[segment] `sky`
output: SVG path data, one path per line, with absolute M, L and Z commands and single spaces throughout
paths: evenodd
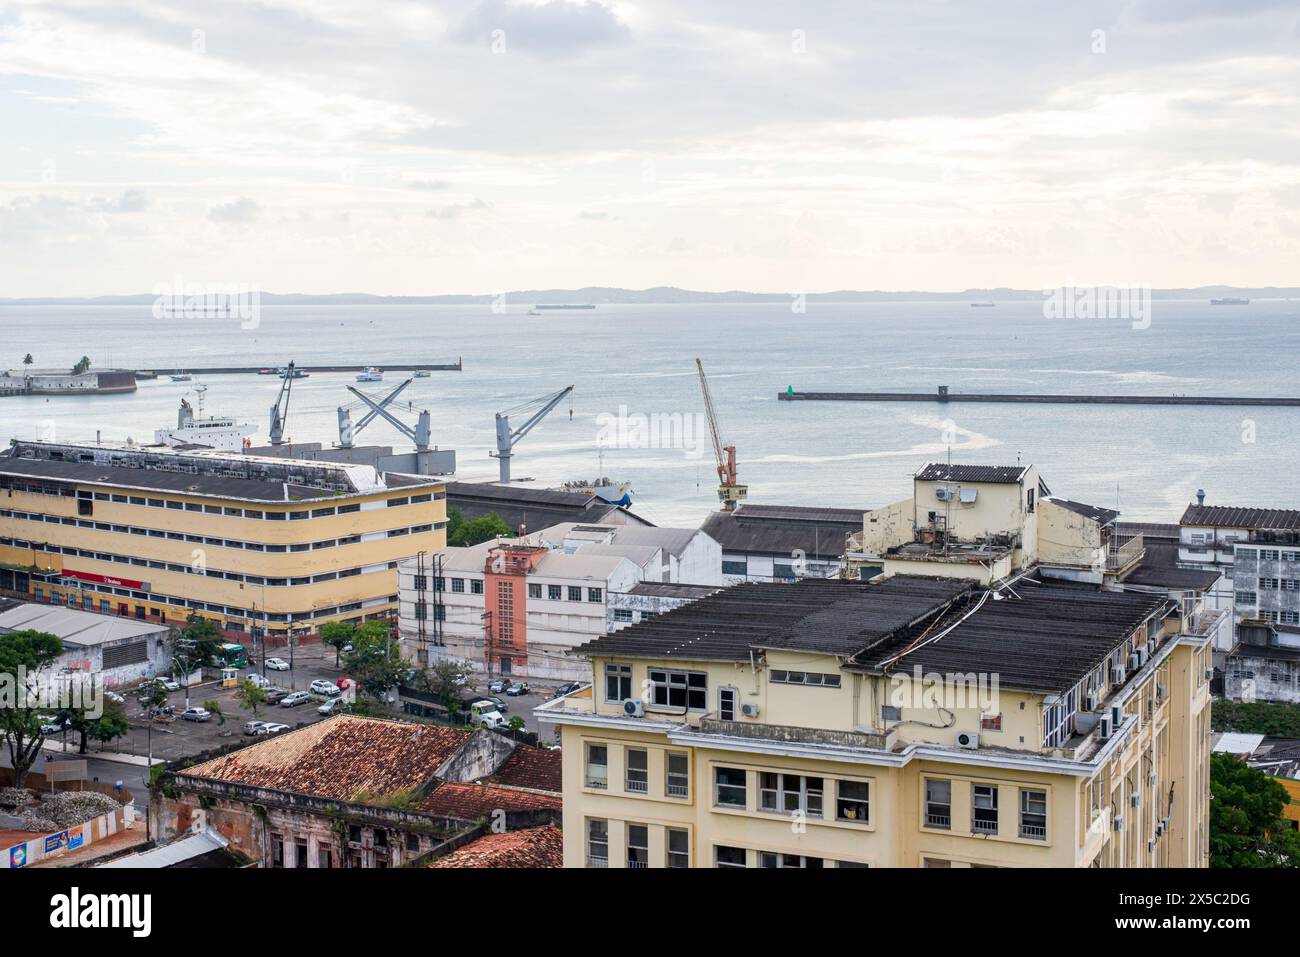
M 1300 285 L 1300 0 L 1093 0 L 1089 2 L 803 2 L 676 0 L 418 2 L 414 0 L 135 0 L 131 3 L 0 1 L 0 297 L 148 293 L 175 282 L 240 284 L 272 292 L 434 294 L 595 285 L 787 292 L 868 289 L 1049 288 L 1107 283 L 1147 286 Z

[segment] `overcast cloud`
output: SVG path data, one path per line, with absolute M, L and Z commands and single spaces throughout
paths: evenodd
M 251 283 L 273 291 L 417 294 L 588 285 L 758 290 L 1040 288 L 1070 283 L 1120 282 L 1164 285 L 1300 283 L 1300 4 L 1273 0 L 1100 0 L 1088 4 L 986 3 L 567 2 L 344 0 L 136 0 L 130 10 L 93 0 L 16 1 L 0 12 L 0 296 L 145 293 L 165 278 Z

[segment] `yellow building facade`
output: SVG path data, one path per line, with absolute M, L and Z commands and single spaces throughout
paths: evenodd
M 537 709 L 538 718 L 559 728 L 564 754 L 565 865 L 570 867 L 757 866 L 832 867 L 1196 867 L 1208 864 L 1209 651 L 1205 638 L 1185 633 L 1163 598 L 1024 581 L 995 594 L 970 583 L 900 576 L 864 585 L 826 582 L 739 586 L 587 645 L 594 684 Z
M 445 547 L 445 487 L 426 477 L 378 473 L 370 466 L 340 465 L 224 453 L 22 442 L 0 457 L 0 590 L 34 599 L 150 620 L 181 622 L 191 614 L 206 616 L 231 633 L 259 627 L 275 637 L 313 633 L 325 620 L 383 620 L 396 615 L 398 561 Z

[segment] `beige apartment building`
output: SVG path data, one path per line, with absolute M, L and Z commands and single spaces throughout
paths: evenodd
M 209 617 L 233 635 L 264 627 L 271 636 L 313 633 L 325 620 L 395 619 L 398 602 L 397 563 L 408 557 L 445 547 L 445 486 L 438 479 L 378 471 L 370 466 L 270 458 L 207 450 L 17 442 L 0 459 L 0 591 L 25 598 L 164 623 L 183 622 L 191 613 Z
M 1044 581 L 1029 573 L 990 589 L 966 578 L 894 575 L 864 583 L 823 581 L 735 586 L 580 648 L 591 662 L 594 684 L 537 708 L 539 720 L 557 726 L 562 738 L 566 867 L 1201 867 L 1208 860 L 1209 646 L 1195 608 L 1160 591 L 1142 593 Z

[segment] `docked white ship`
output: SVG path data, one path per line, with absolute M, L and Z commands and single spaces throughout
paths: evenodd
M 240 424 L 231 416 L 204 416 L 202 406 L 206 386 L 199 385 L 194 389 L 198 394 L 199 407 L 198 414 L 185 398 L 181 398 L 176 428 L 155 430 L 155 443 L 174 447 L 188 445 L 200 445 L 223 451 L 241 451 L 256 429 L 252 424 Z
M 611 504 L 624 507 L 630 506 L 632 502 L 632 489 L 629 482 L 618 482 L 605 477 L 592 480 L 584 480 L 567 482 L 561 487 L 565 491 L 593 495 Z
M 383 381 L 383 371 L 376 367 L 366 367 L 362 372 L 357 374 L 355 378 L 357 382 L 379 382 Z

